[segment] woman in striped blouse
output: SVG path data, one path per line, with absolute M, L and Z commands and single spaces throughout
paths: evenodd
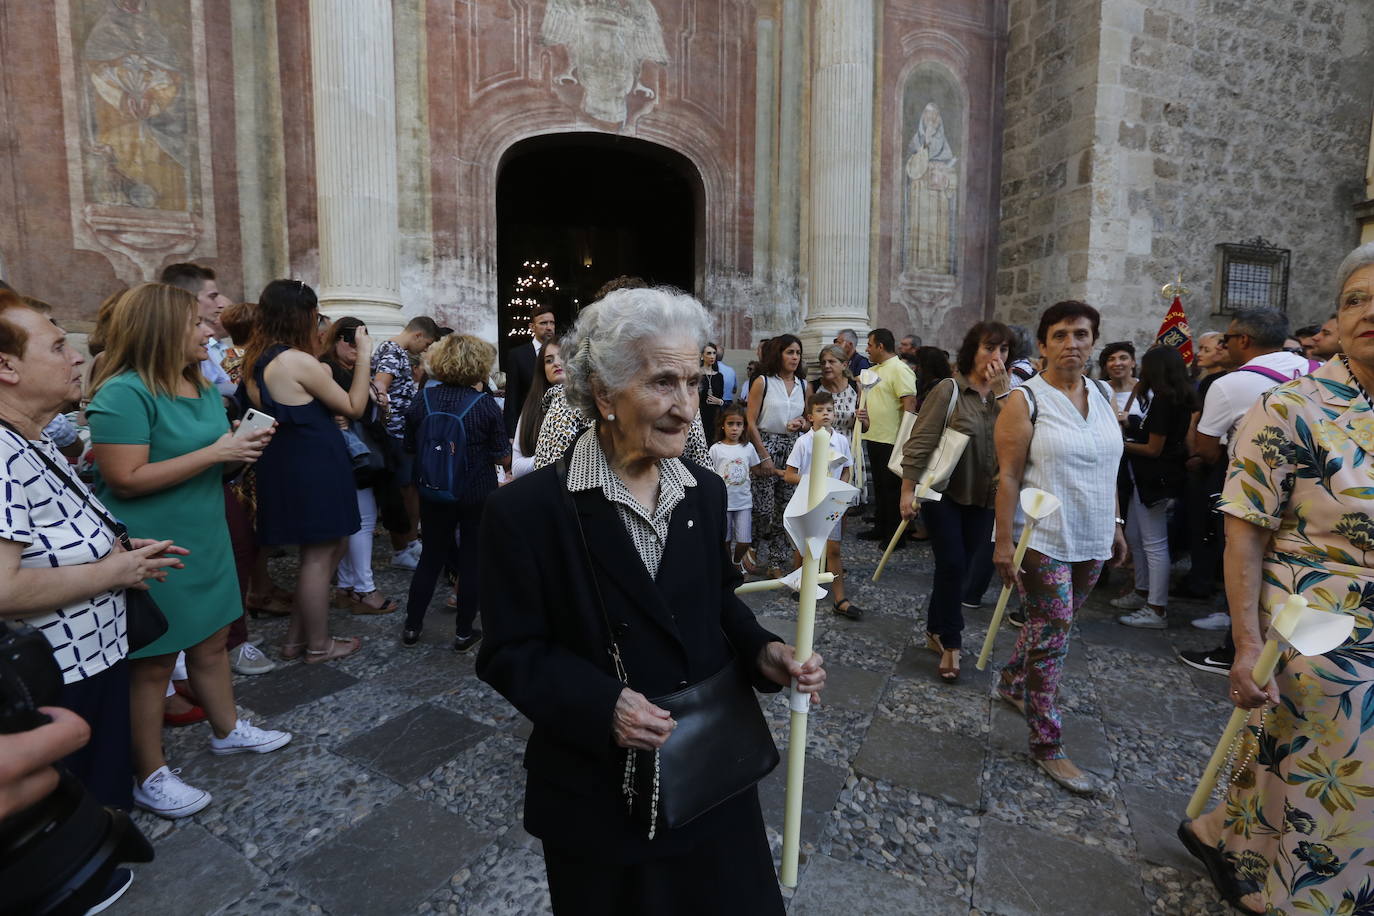
M 1127 552 L 1116 494 L 1116 472 L 1123 446 L 1114 405 L 1105 390 L 1084 375 L 1098 333 L 1100 314 L 1085 302 L 1065 301 L 1050 307 L 1041 316 L 1036 334 L 1045 370 L 1011 392 L 997 422 L 994 435 L 1001 479 L 997 496 L 994 563 L 1006 584 L 1019 586 L 1026 623 L 995 688 L 996 695 L 1027 717 L 1032 758 L 1051 779 L 1073 792 L 1090 795 L 1094 783 L 1068 759 L 1061 742 L 1062 727 L 1057 699 L 1073 618 L 1098 579 L 1105 561 L 1122 562 Z M 1020 569 L 1014 562 L 1014 523 L 1021 488 L 1037 487 L 1061 499 L 1062 508 L 1036 524 Z

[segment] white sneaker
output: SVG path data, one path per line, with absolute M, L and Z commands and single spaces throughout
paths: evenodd
M 1191 625 L 1196 628 L 1203 630 L 1229 630 L 1231 622 L 1229 614 L 1222 612 L 1214 612 L 1214 613 L 1192 620 Z
M 1143 607 L 1130 614 L 1119 617 L 1118 622 L 1123 625 L 1130 627 L 1152 629 L 1167 629 L 1167 615 L 1159 613 L 1147 607 Z
M 276 669 L 277 665 L 252 644 L 246 642 L 229 651 L 229 659 L 233 672 L 243 675 L 258 675 L 268 673 Z
M 187 785 L 179 778 L 180 768 L 173 770 L 165 765 L 154 772 L 141 784 L 135 783 L 133 797 L 136 805 L 164 818 L 175 819 L 195 814 L 207 806 L 212 800 L 210 793 Z
M 291 741 L 293 736 L 288 732 L 259 729 L 243 719 L 238 719 L 234 730 L 222 739 L 211 735 L 210 748 L 213 755 L 227 755 L 247 752 L 266 753 L 281 748 Z
M 1134 611 L 1145 607 L 1147 603 L 1146 597 L 1140 595 L 1134 591 L 1131 592 L 1109 601 L 1109 605 L 1115 609 Z
M 417 568 L 421 551 L 421 542 L 417 539 L 400 550 L 395 552 L 390 564 L 395 567 L 413 570 Z

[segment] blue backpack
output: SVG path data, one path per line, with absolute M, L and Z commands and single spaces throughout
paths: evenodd
M 443 503 L 454 503 L 458 501 L 457 491 L 467 469 L 466 436 L 463 418 L 486 394 L 478 393 L 458 414 L 432 410 L 429 398 L 431 389 L 427 387 L 422 393 L 426 412 L 416 435 L 415 481 L 419 495 L 426 500 Z

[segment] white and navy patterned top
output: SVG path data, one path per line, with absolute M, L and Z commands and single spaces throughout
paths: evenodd
M 113 550 L 115 536 L 90 507 L 47 467 L 33 450 L 41 447 L 60 468 L 67 463 L 48 438 L 32 443 L 7 428 L 0 427 L 0 538 L 22 544 L 20 568 L 37 568 L 81 565 L 102 559 Z M 65 683 L 73 683 L 100 673 L 124 658 L 128 652 L 124 592 L 105 592 L 48 613 L 18 619 L 42 632 L 52 646 Z M 73 477 L 71 482 L 85 490 L 85 485 Z
M 568 488 L 571 493 L 600 488 L 606 498 L 616 506 L 619 516 L 650 576 L 655 578 L 666 548 L 671 513 L 685 496 L 685 487 L 696 485 L 696 480 L 678 458 L 659 460 L 660 486 L 656 505 L 651 513 L 636 500 L 622 481 L 611 469 L 593 428 L 579 438 L 573 451 L 568 471 Z

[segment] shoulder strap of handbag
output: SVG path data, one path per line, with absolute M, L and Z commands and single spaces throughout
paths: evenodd
M 12 432 L 52 471 L 68 490 L 80 499 L 105 525 L 109 527 L 126 550 L 132 550 L 133 546 L 129 540 L 127 528 L 108 514 L 91 498 L 87 489 L 76 484 L 67 472 L 61 469 L 55 461 L 41 449 L 37 448 L 15 427 L 7 421 L 0 419 L 0 424 Z
M 1011 390 L 1021 391 L 1027 400 L 1030 413 L 1030 421 L 1034 427 L 1038 417 L 1038 403 L 1032 388 L 1026 383 Z M 1084 382 L 1091 387 L 1095 386 L 1099 392 L 1114 410 L 1113 399 L 1106 388 L 1106 384 L 1100 380 L 1090 380 L 1085 377 Z
M 608 643 L 607 651 L 613 662 L 617 676 L 625 685 L 629 686 L 628 678 L 607 611 L 578 510 L 568 486 L 567 464 L 565 457 L 559 457 L 555 463 L 561 497 L 577 527 L 581 549 L 594 590 L 605 629 Z
M 960 392 L 957 380 L 950 376 L 950 380 L 953 386 L 953 391 L 948 403 L 944 427 L 947 429 L 957 408 Z

